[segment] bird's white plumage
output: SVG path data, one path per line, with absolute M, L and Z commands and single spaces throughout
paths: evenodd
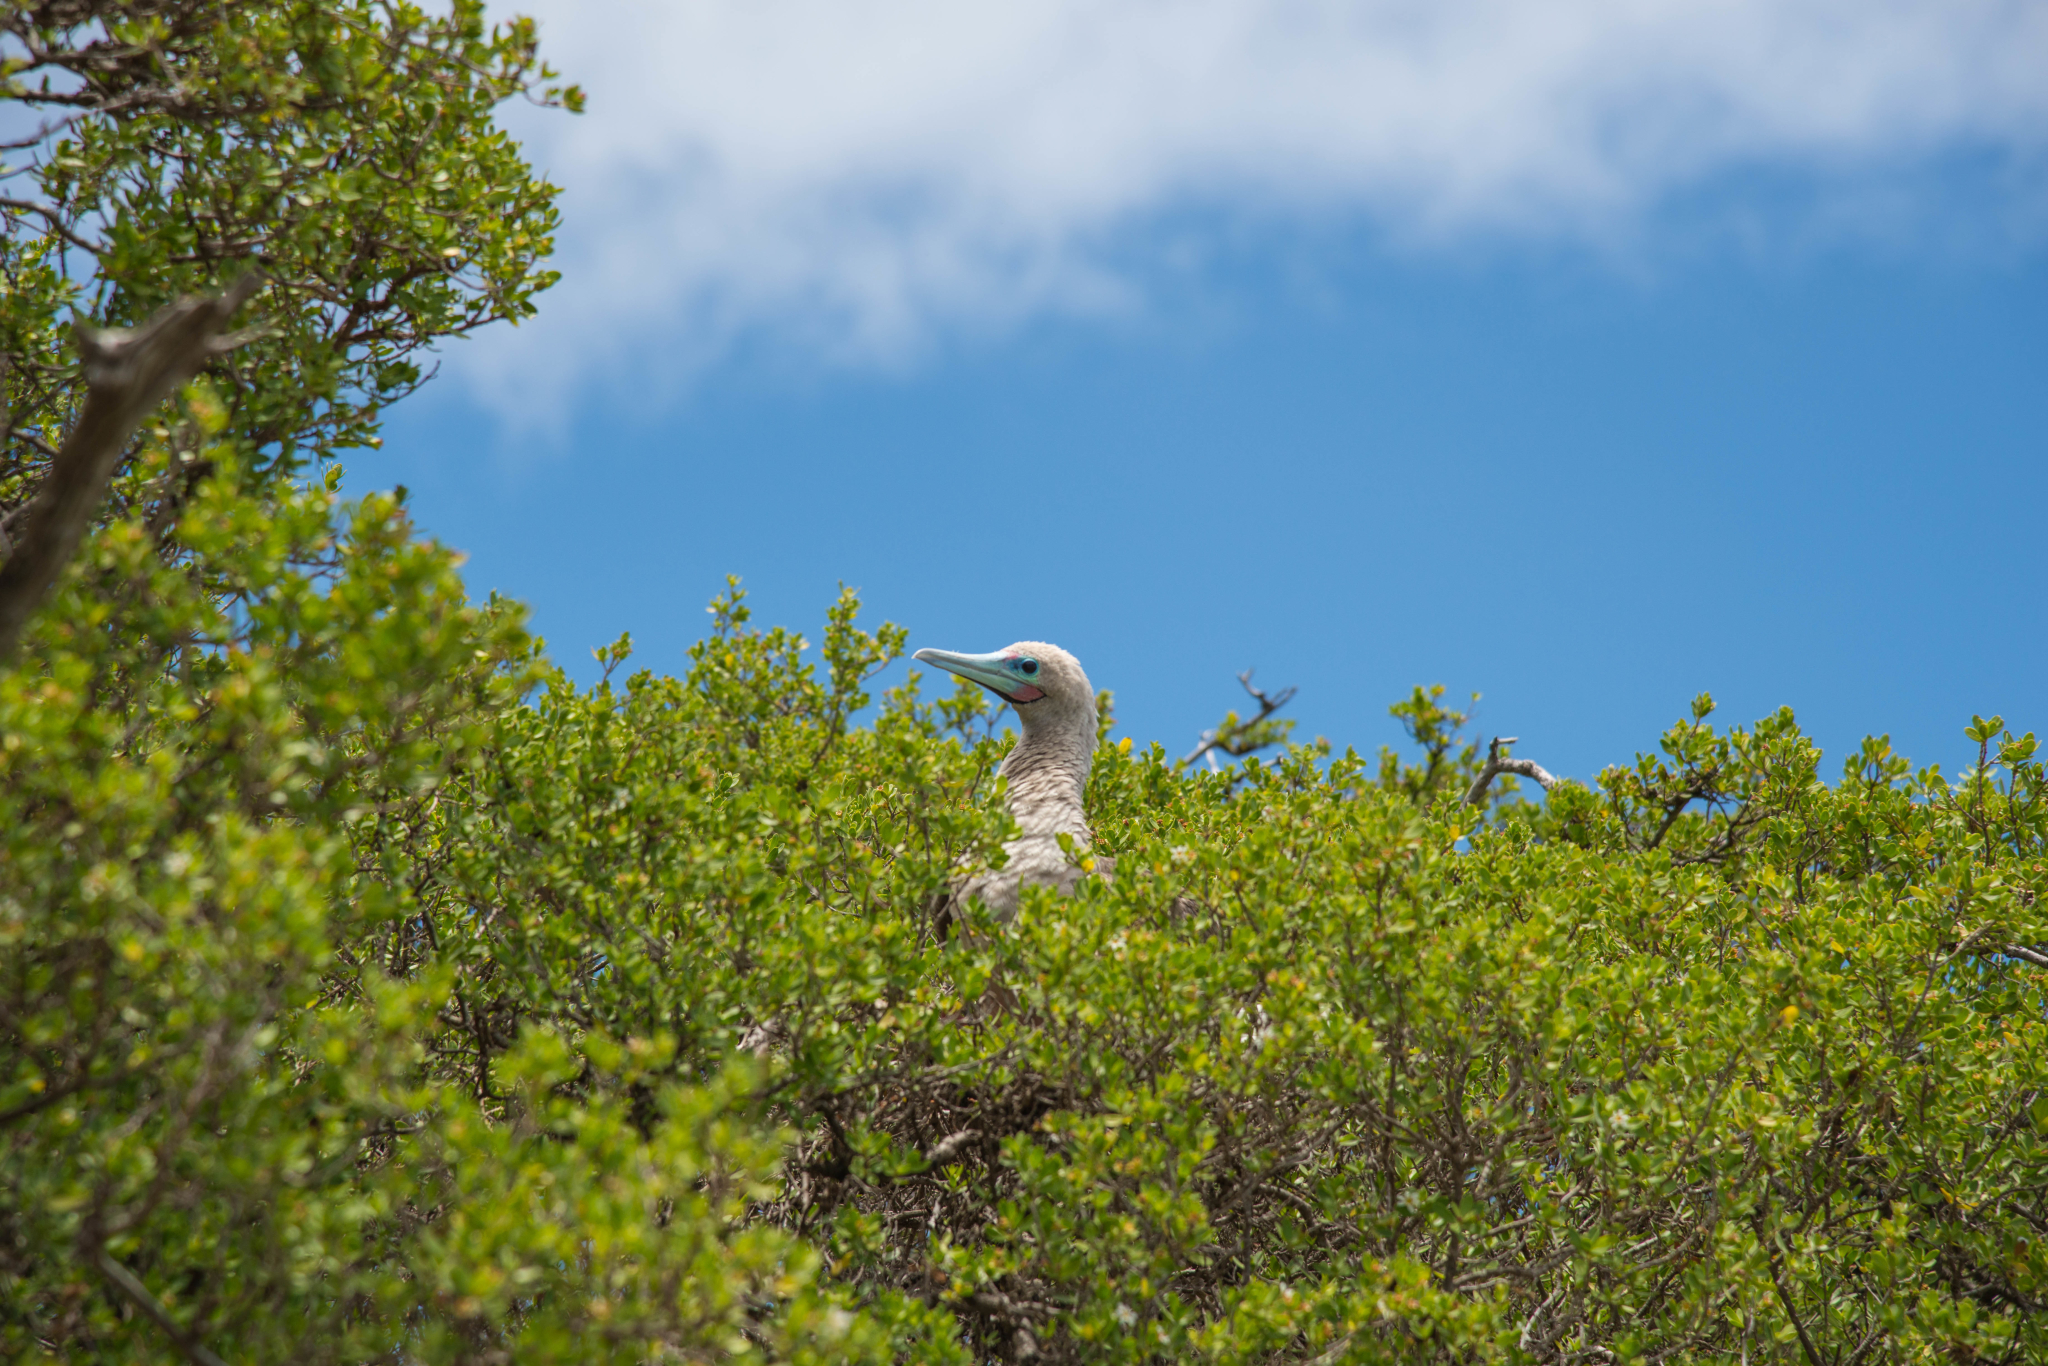
M 1000 770 L 1006 781 L 1008 806 L 1021 831 L 1005 845 L 1006 865 L 970 878 L 960 889 L 964 897 L 980 900 L 1000 924 L 1013 920 L 1017 912 L 1021 887 L 1044 884 L 1068 894 L 1087 873 L 1060 846 L 1059 836 L 1069 836 L 1078 856 L 1092 840 L 1083 803 L 1098 732 L 1095 691 L 1076 657 L 1058 646 L 1023 640 L 997 653 L 1037 660 L 1038 670 L 1031 681 L 1044 694 L 1040 699 L 1015 705 L 1023 733 Z

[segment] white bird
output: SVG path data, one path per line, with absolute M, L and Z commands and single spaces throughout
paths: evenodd
M 1096 695 L 1077 658 L 1055 645 L 1025 641 L 990 654 L 968 655 L 934 649 L 919 650 L 913 657 L 986 687 L 1016 708 L 1023 734 L 999 769 L 1007 781 L 1007 803 L 1021 833 L 1005 844 L 1006 866 L 972 878 L 959 889 L 964 897 L 979 898 L 1002 924 L 1015 918 L 1021 886 L 1046 885 L 1068 894 L 1088 872 L 1060 847 L 1059 836 L 1069 836 L 1079 859 L 1092 841 L 1084 809 L 1084 795 L 1097 738 Z

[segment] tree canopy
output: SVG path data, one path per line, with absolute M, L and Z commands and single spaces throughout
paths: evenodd
M 733 583 L 681 678 L 626 674 L 629 640 L 601 652 L 605 681 L 582 688 L 545 657 L 513 603 L 469 600 L 454 555 L 418 532 L 393 494 L 343 500 L 337 455 L 375 439 L 381 409 L 423 380 L 433 343 L 532 310 L 555 221 L 554 195 L 492 120 L 505 99 L 581 102 L 540 64 L 530 23 L 368 1 L 75 4 L 0 7 L 5 106 L 25 118 L 3 168 L 1 555 L 21 536 L 90 387 L 64 324 L 134 328 L 175 298 L 264 272 L 228 346 L 127 442 L 104 505 L 0 678 L 0 1338 L 9 1358 L 118 1361 L 1700 1362 L 2048 1361 L 2047 779 L 2032 736 L 1973 718 L 1978 764 L 1952 779 L 1869 740 L 1831 776 L 1789 712 L 1722 729 L 1707 698 L 1634 761 L 1524 801 L 1436 688 L 1396 703 L 1410 754 L 1290 744 L 1274 693 L 1204 738 L 1196 765 L 1103 731 L 1087 796 L 1095 846 L 1116 868 L 1067 898 L 1032 888 L 1011 925 L 947 906 L 962 871 L 1001 859 L 1003 718 L 973 687 L 873 689 L 907 636 L 862 625 L 853 593 L 830 605 L 818 643 L 756 624 Z

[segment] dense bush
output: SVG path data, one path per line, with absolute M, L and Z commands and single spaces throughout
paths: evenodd
M 864 725 L 862 680 L 902 643 L 835 608 L 816 670 L 790 634 L 754 631 L 733 594 L 686 676 L 577 689 L 554 674 L 521 706 L 504 668 L 472 667 L 461 715 L 398 774 L 373 725 L 338 754 L 250 722 L 199 781 L 188 746 L 115 754 L 114 726 L 86 707 L 93 662 L 59 654 L 43 678 L 9 677 L 8 1024 L 30 1049 L 8 1094 L 10 1299 L 17 1325 L 105 1352 L 156 1331 L 48 1250 L 111 1248 L 147 1270 L 196 1337 L 353 1357 L 399 1343 L 417 1357 L 735 1354 L 1104 1360 L 2036 1359 L 2048 1151 L 2039 942 L 2043 776 L 2023 739 L 1954 787 L 1869 743 L 1832 788 L 1788 715 L 1721 736 L 1697 716 L 1634 767 L 1479 816 L 1459 800 L 1477 756 L 1381 769 L 1303 749 L 1237 773 L 1182 775 L 1159 749 L 1102 746 L 1089 805 L 1118 875 L 1063 901 L 1035 891 L 1015 924 L 940 937 L 932 911 L 960 864 L 992 857 L 1004 832 L 991 719 L 977 695 L 886 694 Z M 374 640 L 379 684 L 404 695 L 502 631 L 430 572 L 381 601 L 388 639 L 358 621 L 327 644 L 330 662 Z M 282 665 L 251 655 L 215 681 L 215 727 L 311 679 L 388 717 L 389 697 L 328 677 L 320 650 Z M 386 585 L 435 560 L 384 523 L 355 552 Z M 1455 723 L 1425 695 L 1404 705 L 1447 750 Z
M 39 146 L 36 209 L 7 208 L 0 343 L 10 370 L 0 530 L 28 504 L 78 403 L 58 321 L 69 304 L 111 324 L 235 271 L 261 233 L 270 327 L 139 436 L 102 520 L 0 682 L 0 1340 L 14 1360 L 578 1360 L 1862 1362 L 2048 1360 L 2048 1084 L 2044 1084 L 2044 775 L 2031 738 L 1977 721 L 1980 762 L 1954 782 L 1868 741 L 1830 785 L 1789 714 L 1719 732 L 1704 698 L 1651 755 L 1528 804 L 1502 784 L 1484 811 L 1463 801 L 1482 757 L 1431 689 L 1398 704 L 1414 756 L 1288 747 L 1209 773 L 1103 733 L 1087 798 L 1103 877 L 1064 899 L 1034 890 L 1009 926 L 954 913 L 960 871 L 1002 857 L 1001 719 L 974 690 L 866 692 L 905 634 L 861 629 L 850 594 L 833 605 L 817 652 L 723 596 L 684 679 L 640 675 L 578 689 L 545 662 L 509 604 L 468 602 L 450 554 L 417 536 L 394 497 L 341 504 L 331 453 L 373 438 L 377 406 L 413 383 L 420 345 L 529 307 L 554 211 L 489 112 L 541 80 L 527 26 L 485 33 L 478 11 L 325 4 L 48 5 L 5 10 L 11 98 L 78 114 Z
M 2042 772 L 2024 738 L 1956 787 L 1869 742 L 1830 788 L 1789 715 L 1717 735 L 1704 699 L 1650 759 L 1479 819 L 1459 798 L 1478 759 L 1428 693 L 1400 709 L 1437 751 L 1411 766 L 1300 750 L 1241 774 L 1183 776 L 1160 751 L 1104 744 L 1088 799 L 1118 874 L 1065 901 L 1037 891 L 1014 926 L 941 939 L 929 910 L 959 863 L 988 857 L 1002 831 L 991 783 L 1001 746 L 971 692 L 926 705 L 912 684 L 851 730 L 862 677 L 901 642 L 858 633 L 842 600 L 814 674 L 782 632 L 754 633 L 729 597 L 689 676 L 578 691 L 554 679 L 425 818 L 380 846 L 391 868 L 429 869 L 378 964 L 457 962 L 460 983 L 427 1043 L 435 1073 L 489 1099 L 499 1053 L 541 1036 L 569 1048 L 559 1094 L 623 1105 L 651 1135 L 663 1088 L 716 1076 L 748 1034 L 773 1060 L 756 1096 L 793 1137 L 778 1189 L 754 1216 L 818 1247 L 838 1285 L 949 1307 L 974 1355 L 1091 1360 L 2029 1358 L 2041 1352 L 2039 1202 L 2048 1187 L 2040 969 L 2007 953 L 2039 940 Z

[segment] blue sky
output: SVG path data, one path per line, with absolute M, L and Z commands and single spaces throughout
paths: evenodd
M 888 81 L 815 98 L 816 42 L 786 37 L 807 6 L 697 0 L 648 18 L 683 24 L 703 80 L 651 84 L 592 35 L 589 6 L 542 5 L 543 35 L 593 97 L 585 121 L 516 116 L 539 161 L 564 182 L 563 281 L 535 324 L 450 351 L 445 377 L 392 415 L 384 451 L 351 462 L 351 488 L 408 484 L 421 525 L 470 554 L 470 584 L 524 598 L 559 662 L 588 678 L 590 648 L 630 629 L 641 665 L 677 671 L 726 572 L 743 574 L 761 617 L 813 633 L 840 580 L 921 644 L 976 651 L 1031 637 L 1064 643 L 1117 698 L 1121 732 L 1181 749 L 1238 698 L 1234 674 L 1297 686 L 1300 730 L 1366 749 L 1395 738 L 1385 707 L 1415 682 L 1483 693 L 1480 730 L 1521 735 L 1519 752 L 1578 777 L 1644 749 L 1704 689 L 1735 722 L 1790 704 L 1832 757 L 1871 731 L 1954 771 L 1972 711 L 2048 731 L 2048 582 L 2039 554 L 2048 463 L 2048 108 L 2001 64 L 2048 52 L 2026 6 L 1963 5 L 1932 31 L 1926 6 L 1667 6 L 1674 33 L 1619 42 L 1614 5 L 1561 3 L 1580 36 L 1556 52 L 1472 2 L 1466 29 L 1429 35 L 1429 81 L 1357 108 L 1320 5 L 1184 4 L 1222 35 L 1186 60 L 1196 101 L 1107 99 L 1158 48 L 1067 7 L 1055 32 L 943 34 Z M 1380 89 L 1414 56 L 1412 34 L 1371 25 L 1336 44 Z M 874 0 L 871 29 L 917 32 L 938 10 Z M 1802 40 L 1851 99 L 1796 78 Z M 1325 76 L 1323 103 L 1274 103 Z

